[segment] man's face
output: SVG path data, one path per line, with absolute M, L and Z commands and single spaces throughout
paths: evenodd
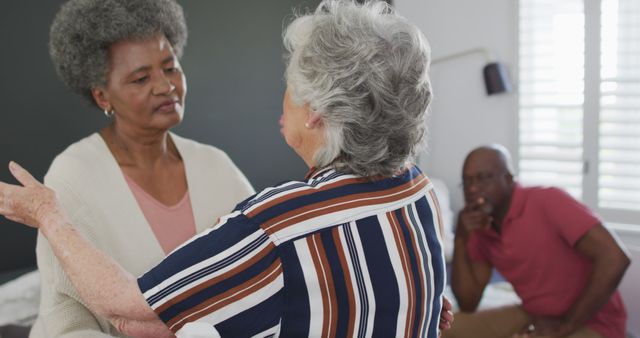
M 482 209 L 489 213 L 502 209 L 509 201 L 511 190 L 513 186 L 513 181 L 505 163 L 494 151 L 483 149 L 472 152 L 467 158 L 464 165 L 462 178 L 465 201 L 467 205 L 478 203 L 483 204 Z

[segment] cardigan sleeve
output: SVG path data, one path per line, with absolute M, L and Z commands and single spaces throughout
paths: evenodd
M 227 154 L 217 148 L 218 154 L 216 163 L 221 173 L 215 173 L 220 176 L 227 184 L 219 184 L 226 188 L 225 194 L 221 197 L 237 203 L 239 203 L 256 193 L 253 187 L 242 171 L 241 171 Z M 228 212 L 235 208 L 235 205 L 226 211 Z
M 32 332 L 31 337 L 35 338 L 38 334 L 42 334 L 46 337 L 58 337 L 69 338 L 80 337 L 99 338 L 119 336 L 117 331 L 107 320 L 96 317 L 84 304 L 51 249 L 45 237 L 39 233 L 36 251 L 38 266 L 42 278 L 41 289 L 41 302 L 38 322 L 40 332 Z M 54 190 L 70 220 L 75 225 L 80 225 L 79 229 L 84 228 L 90 218 L 90 212 L 82 200 L 62 178 L 50 172 L 45 178 L 45 184 Z M 95 242 L 91 234 L 86 232 L 82 232 L 91 242 Z

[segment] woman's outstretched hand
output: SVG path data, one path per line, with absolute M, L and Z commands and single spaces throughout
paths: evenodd
M 9 184 L 0 181 L 0 214 L 5 216 L 7 219 L 27 225 L 36 228 L 40 228 L 44 225 L 54 221 L 61 221 L 65 218 L 54 191 L 46 187 L 38 181 L 27 171 L 14 162 L 10 162 L 9 169 L 12 174 L 22 186 Z

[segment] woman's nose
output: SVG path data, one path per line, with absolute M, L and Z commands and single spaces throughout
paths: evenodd
M 153 94 L 158 95 L 162 95 L 170 93 L 176 88 L 174 84 L 172 83 L 170 79 L 163 75 L 159 77 L 155 83 L 154 82 Z

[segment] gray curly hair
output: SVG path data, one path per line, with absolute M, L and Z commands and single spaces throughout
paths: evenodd
M 395 13 L 387 3 L 379 1 L 370 1 L 360 4 L 346 0 L 324 0 L 313 13 L 299 16 L 289 24 L 284 33 L 284 43 L 288 52 L 287 59 L 286 78 L 291 97 L 297 104 L 308 103 L 311 109 L 320 113 L 325 129 L 325 145 L 314 154 L 315 166 L 320 167 L 331 166 L 345 172 L 363 176 L 384 175 L 395 175 L 410 162 L 415 161 L 416 154 L 422 147 L 425 134 L 427 109 L 432 96 L 428 73 L 430 57 L 430 49 L 426 39 L 417 27 Z
M 162 32 L 171 44 L 177 56 L 181 57 L 188 36 L 185 18 L 181 6 L 172 0 L 70 0 L 63 5 L 55 17 L 51 26 L 49 48 L 51 58 L 58 75 L 71 90 L 95 104 L 90 89 L 105 85 L 109 66 L 109 47 L 116 42 L 135 39 L 143 39 Z

